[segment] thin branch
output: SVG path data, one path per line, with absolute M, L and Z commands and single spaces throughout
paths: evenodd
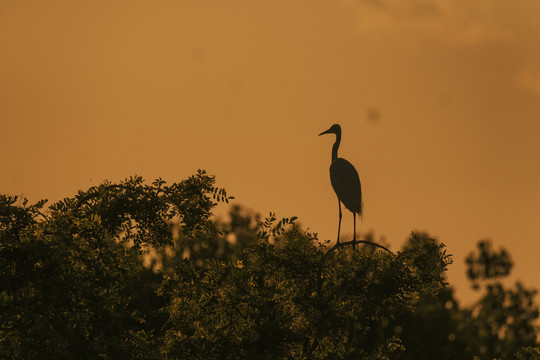
M 46 222 L 49 222 L 49 217 L 40 211 L 41 210 L 34 209 L 34 210 L 37 214 L 38 215 L 42 217 Z
M 393 254 L 393 252 L 384 246 L 367 240 L 355 240 L 357 241 L 352 241 L 337 243 L 331 248 L 326 253 L 321 260 L 321 262 L 324 262 L 328 256 L 329 256 L 334 252 L 339 249 L 343 247 L 352 245 L 355 246 L 355 245 L 360 243 L 372 245 L 380 248 L 392 254 Z
M 393 252 L 384 246 L 367 240 L 355 240 L 357 241 L 352 241 L 337 243 L 326 252 L 321 259 L 319 266 L 318 286 L 318 292 L 320 293 L 322 289 L 322 269 L 325 262 L 327 258 L 331 255 L 337 250 L 343 247 L 350 246 L 355 246 L 360 243 L 362 244 L 366 244 L 378 247 L 392 254 L 394 254 Z
M 350 246 L 356 246 L 356 244 L 365 244 L 374 246 L 382 249 L 391 254 L 395 254 L 393 252 L 384 246 L 367 240 L 355 240 L 357 241 L 352 241 L 337 243 L 333 246 L 325 253 L 321 259 L 319 266 L 318 282 L 317 287 L 317 296 L 322 296 L 322 269 L 326 259 L 336 251 L 343 247 Z M 306 358 L 311 358 L 312 354 L 319 344 L 317 337 L 316 336 L 306 353 L 305 351 L 307 344 L 308 346 L 307 337 L 304 343 L 304 350 Z M 328 302 L 334 295 L 333 293 L 329 297 Z

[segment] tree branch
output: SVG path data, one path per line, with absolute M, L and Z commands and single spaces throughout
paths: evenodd
M 354 241 L 351 241 L 339 243 L 337 243 L 331 248 L 326 253 L 321 260 L 321 262 L 324 262 L 328 256 L 329 256 L 334 252 L 339 249 L 343 247 L 352 245 L 354 246 L 361 243 L 363 244 L 367 244 L 375 246 L 380 248 L 392 254 L 393 254 L 393 252 L 384 246 L 367 240 L 358 240 Z
M 357 241 L 352 241 L 337 243 L 326 252 L 323 256 L 320 261 L 319 267 L 318 286 L 317 285 L 319 295 L 322 289 L 322 269 L 325 262 L 327 258 L 331 255 L 337 250 L 343 247 L 350 246 L 356 246 L 356 244 L 366 244 L 378 247 L 392 254 L 394 254 L 393 252 L 384 246 L 367 240 L 355 240 Z

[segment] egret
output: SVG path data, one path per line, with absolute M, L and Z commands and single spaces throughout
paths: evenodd
M 341 128 L 339 124 L 334 124 L 327 130 L 319 134 L 319 136 L 325 134 L 336 134 L 336 139 L 332 148 L 332 161 L 330 167 L 330 177 L 332 186 L 338 198 L 339 214 L 339 218 L 337 242 L 339 244 L 341 221 L 342 218 L 341 203 L 349 210 L 353 213 L 354 223 L 354 229 L 353 242 L 356 243 L 356 213 L 362 218 L 363 208 L 361 186 L 359 176 L 353 165 L 347 160 L 338 157 L 338 151 L 341 140 Z

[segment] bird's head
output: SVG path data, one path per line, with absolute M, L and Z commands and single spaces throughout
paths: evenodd
M 338 135 L 338 136 L 341 135 L 341 128 L 339 124 L 333 124 L 329 129 L 319 134 L 319 136 L 325 134 L 330 134 L 332 133 Z

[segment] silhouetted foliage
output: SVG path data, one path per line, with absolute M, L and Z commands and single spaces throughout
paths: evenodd
M 467 273 L 477 290 L 483 285 L 484 293 L 480 301 L 464 314 L 464 321 L 469 325 L 466 329 L 466 336 L 476 340 L 472 345 L 480 360 L 498 358 L 507 359 L 524 347 L 537 346 L 536 339 L 536 328 L 534 324 L 539 316 L 538 306 L 533 302 L 537 291 L 532 289 L 527 289 L 518 281 L 513 288 L 506 288 L 501 282 L 493 282 L 492 279 L 508 276 L 513 264 L 507 251 L 503 249 L 497 252 L 493 251 L 489 241 L 480 241 L 478 245 L 478 255 L 473 253 L 466 259 L 469 269 Z
M 203 358 L 207 359 L 276 358 L 356 358 L 377 359 L 384 358 L 400 348 L 399 340 L 393 336 L 386 338 L 375 344 L 370 341 L 369 330 L 372 324 L 390 316 L 399 309 L 409 308 L 411 299 L 418 293 L 435 292 L 443 286 L 441 275 L 449 260 L 448 256 L 440 252 L 441 247 L 434 244 L 432 239 L 416 238 L 415 248 L 405 250 L 395 255 L 382 252 L 367 255 L 350 247 L 324 259 L 326 247 L 317 242 L 313 235 L 293 227 L 281 236 L 272 237 L 280 227 L 271 213 L 270 218 L 260 223 L 262 227 L 258 234 L 247 246 L 240 259 L 228 262 L 209 260 L 203 270 L 190 260 L 182 261 L 174 273 L 167 276 L 160 293 L 172 299 L 167 311 L 170 315 L 164 350 L 168 358 Z M 419 256 L 430 260 L 429 269 L 417 266 L 421 263 Z
M 467 267 L 468 265 L 467 275 L 472 282 L 473 288 L 478 289 L 479 285 L 478 282 L 484 280 L 493 279 L 508 276 L 513 266 L 510 256 L 507 251 L 503 248 L 498 252 L 493 251 L 491 241 L 487 240 L 483 240 L 478 243 L 478 255 L 473 252 L 468 255 L 466 259 Z
M 271 212 L 266 220 L 236 205 L 232 206 L 227 220 L 212 219 L 212 207 L 232 199 L 224 190 L 215 187 L 213 177 L 200 170 L 195 176 L 170 185 L 159 178 L 149 186 L 138 176 L 117 184 L 106 182 L 45 208 L 46 200 L 30 205 L 26 200 L 4 195 L 0 196 L 0 357 L 4 359 L 431 359 L 471 359 L 475 354 L 481 359 L 538 359 L 534 322 L 539 313 L 533 299 L 535 292 L 518 284 L 510 290 L 495 281 L 484 282 L 479 275 L 474 278 L 480 284 L 485 284 L 483 298 L 471 308 L 460 308 L 446 282 L 445 271 L 451 260 L 443 245 L 425 234 L 413 233 L 403 249 L 394 253 L 368 235 L 360 248 L 347 241 L 333 247 L 296 225 L 296 217 L 279 219 Z M 493 259 L 490 248 L 483 245 L 480 256 L 471 259 Z
M 214 179 L 202 172 L 184 181 L 167 186 L 161 179 L 147 186 L 140 177 L 133 177 L 119 184 L 105 183 L 52 205 L 42 213 L 45 200 L 32 205 L 16 197 L 0 196 L 0 282 L 2 286 L 0 296 L 0 357 L 4 359 L 149 358 L 156 347 L 159 327 L 166 321 L 167 315 L 158 312 L 167 300 L 158 297 L 156 290 L 162 280 L 162 275 L 157 275 L 144 268 L 140 260 L 142 249 L 172 244 L 171 226 L 176 225 L 185 233 L 195 235 L 201 233 L 210 234 L 216 232 L 214 223 L 210 218 L 212 207 L 216 205 L 208 197 L 213 191 Z
M 540 349 L 537 347 L 527 347 L 519 350 L 515 355 L 517 360 L 540 360 Z
M 503 249 L 497 252 L 493 252 L 489 242 L 482 241 L 478 243 L 478 254 L 471 253 L 466 260 L 467 264 L 477 270 L 468 270 L 467 274 L 476 274 L 470 278 L 476 285 L 476 289 L 484 291 L 480 300 L 469 308 L 460 308 L 449 287 L 434 295 L 422 294 L 413 311 L 398 314 L 394 321 L 390 321 L 389 328 L 399 327 L 402 340 L 406 351 L 394 354 L 393 359 L 414 360 L 431 359 L 466 360 L 474 357 L 479 360 L 504 359 L 515 359 L 514 354 L 519 359 L 535 359 L 533 347 L 538 345 L 536 338 L 537 329 L 534 325 L 538 318 L 538 306 L 533 302 L 536 290 L 528 290 L 518 282 L 513 288 L 508 289 L 492 279 L 507 276 L 512 265 L 509 259 L 509 254 Z M 527 347 L 530 350 L 519 350 Z

